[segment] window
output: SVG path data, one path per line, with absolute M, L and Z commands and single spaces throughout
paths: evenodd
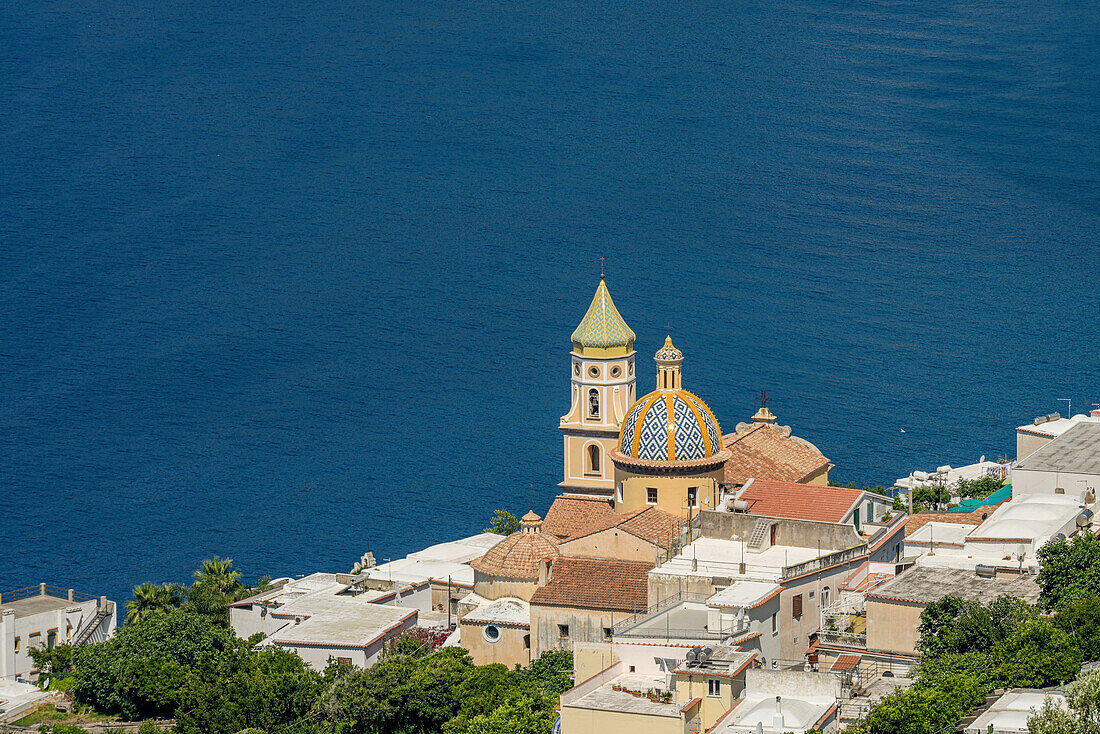
M 622 370 L 620 366 L 615 366 L 611 368 L 610 374 L 611 374 L 612 378 L 617 378 L 621 376 Z
M 559 624 L 558 626 L 559 636 L 562 638 L 569 638 L 569 625 L 565 624 Z
M 20 650 L 20 637 L 16 636 L 15 638 L 14 636 L 14 650 L 17 654 Z
M 617 502 L 622 503 L 623 501 L 623 485 L 620 481 L 617 486 Z
M 629 668 L 628 672 L 632 673 L 636 672 L 636 668 L 634 665 L 630 665 Z
M 778 630 L 778 612 L 774 612 L 771 617 L 771 631 L 773 635 L 777 634 Z
M 611 627 L 603 627 L 603 636 L 606 641 L 611 641 L 613 635 L 613 631 Z
M 593 378 L 596 378 L 600 376 L 600 370 L 598 366 L 593 365 L 588 368 L 588 375 Z
M 579 376 L 580 376 L 581 371 L 580 364 L 578 363 L 574 363 L 574 375 Z
M 688 491 L 688 506 L 692 508 L 698 508 L 698 487 L 689 487 L 687 493 Z
M 588 467 L 587 472 L 591 474 L 600 474 L 600 444 L 591 444 L 587 447 L 588 459 Z
M 487 625 L 483 631 L 483 636 L 488 642 L 493 643 L 499 641 L 501 634 L 499 628 L 494 625 Z
M 658 501 L 658 490 L 655 488 L 647 488 L 646 493 L 647 491 L 647 504 L 656 505 Z
M 717 697 L 721 695 L 721 680 L 719 679 L 712 678 L 708 680 L 708 696 L 713 697 Z
M 589 390 L 589 417 L 593 419 L 599 419 L 600 414 L 599 401 L 599 393 L 597 389 L 594 388 Z
M 826 606 L 829 604 L 830 592 L 829 586 L 822 589 L 821 602 L 822 606 Z
M 529 650 L 530 650 L 530 634 L 526 634 L 523 639 L 524 645 L 524 649 Z
M 340 665 L 345 665 L 350 666 L 352 663 L 352 659 L 349 657 L 338 657 L 336 662 Z
M 803 603 L 802 594 L 797 594 L 792 599 L 792 617 L 797 618 L 801 618 L 803 611 Z
M 811 599 L 813 599 L 815 595 L 815 591 L 811 590 L 810 592 L 809 590 L 808 597 Z
M 57 643 L 57 629 L 53 629 L 47 631 L 47 648 L 52 649 L 56 647 Z

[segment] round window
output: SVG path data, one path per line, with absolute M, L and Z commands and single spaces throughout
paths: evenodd
M 589 376 L 595 378 L 599 376 L 600 372 L 599 368 L 595 366 L 591 366 L 588 371 Z
M 574 363 L 574 375 L 579 376 L 581 371 L 580 364 L 578 363 Z
M 610 374 L 614 378 L 618 378 L 622 372 L 621 367 L 617 366 L 612 367 Z
M 628 371 L 630 375 L 634 375 L 634 364 L 631 360 L 628 364 Z
M 499 628 L 494 625 L 487 625 L 483 631 L 483 635 L 488 642 L 495 643 L 500 639 L 501 634 Z

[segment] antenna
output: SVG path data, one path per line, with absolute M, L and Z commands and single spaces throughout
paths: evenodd
M 1063 402 L 1067 402 L 1067 418 L 1072 417 L 1072 404 L 1071 399 L 1066 398 L 1061 400 L 1061 398 L 1056 401 Z

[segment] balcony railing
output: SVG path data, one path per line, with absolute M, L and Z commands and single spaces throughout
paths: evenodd
M 819 630 L 818 638 L 821 642 L 862 648 L 866 648 L 867 642 L 867 635 L 863 634 L 826 630 Z

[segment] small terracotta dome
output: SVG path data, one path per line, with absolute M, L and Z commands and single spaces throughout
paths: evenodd
M 525 527 L 521 531 L 511 534 L 492 547 L 484 556 L 471 562 L 470 565 L 477 571 L 493 577 L 537 581 L 539 577 L 539 566 L 541 561 L 548 560 L 553 564 L 561 557 L 558 542 L 554 537 L 540 532 L 537 525 L 533 528 L 528 525 L 530 521 L 524 516 Z M 537 522 L 542 520 L 538 516 L 531 512 Z

